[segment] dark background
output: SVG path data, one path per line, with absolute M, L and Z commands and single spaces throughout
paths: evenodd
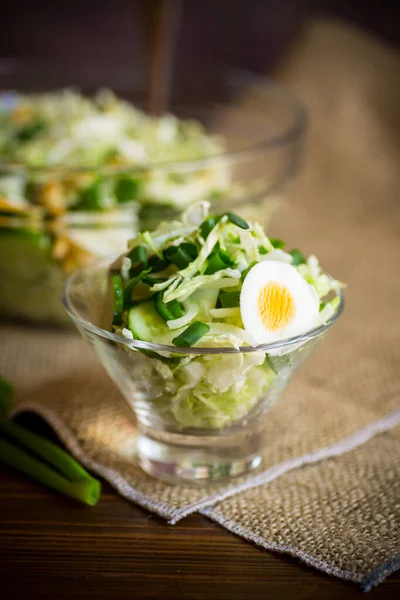
M 161 0 L 62 0 L 58 2 L 20 0 L 4 3 L 0 11 L 1 32 L 0 41 L 0 88 L 18 86 L 26 80 L 34 87 L 40 87 L 42 79 L 49 87 L 76 84 L 91 90 L 106 84 L 128 97 L 132 90 L 145 87 L 148 81 L 151 35 L 149 27 L 153 14 L 160 10 Z M 175 4 L 179 7 L 179 25 L 176 41 L 174 85 L 179 86 L 187 73 L 202 73 L 209 65 L 226 64 L 264 73 L 272 69 L 306 21 L 316 16 L 327 16 L 344 19 L 365 29 L 393 44 L 399 43 L 399 28 L 395 13 L 387 1 L 342 0 L 205 0 L 176 0 Z

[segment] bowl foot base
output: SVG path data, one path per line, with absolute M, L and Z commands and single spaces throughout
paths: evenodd
M 169 434 L 170 440 L 158 439 L 152 435 L 141 433 L 137 441 L 137 447 L 139 464 L 144 471 L 153 477 L 169 483 L 203 485 L 214 482 L 220 482 L 224 480 L 242 475 L 260 466 L 262 461 L 257 442 L 254 437 L 250 440 L 237 440 L 233 435 L 231 441 L 210 436 L 208 445 L 208 436 L 202 436 L 201 443 L 194 443 L 196 436 L 185 436 L 178 434 Z

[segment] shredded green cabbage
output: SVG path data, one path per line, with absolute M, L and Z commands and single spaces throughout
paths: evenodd
M 41 205 L 53 214 L 53 199 L 57 198 L 57 214 L 72 208 L 76 210 L 105 210 L 125 202 L 136 201 L 142 206 L 163 205 L 180 209 L 225 192 L 231 185 L 229 167 L 221 165 L 186 171 L 178 164 L 186 161 L 197 160 L 220 154 L 224 149 L 223 140 L 208 134 L 200 122 L 180 119 L 168 114 L 157 118 L 149 116 L 129 103 L 118 98 L 109 90 L 102 90 L 92 98 L 85 97 L 75 91 L 66 89 L 58 92 L 26 95 L 5 93 L 0 95 L 0 154 L 3 163 L 20 164 L 36 168 L 61 166 L 65 169 L 88 168 L 82 173 L 72 171 L 58 180 L 53 173 L 38 172 L 12 173 L 0 179 L 0 193 L 12 205 L 28 204 Z M 177 163 L 176 169 L 153 169 L 158 163 Z M 53 192 L 49 201 L 45 185 L 51 183 Z M 109 166 L 109 176 L 98 170 Z
M 122 333 L 129 337 L 136 337 L 138 330 L 143 331 L 140 320 L 138 327 L 129 326 L 142 315 L 147 322 L 148 342 L 164 343 L 200 320 L 209 327 L 195 345 L 211 349 L 226 348 L 238 349 L 256 344 L 244 326 L 238 301 L 244 278 L 253 265 L 265 260 L 281 261 L 290 264 L 293 260 L 291 253 L 275 247 L 258 224 L 248 224 L 227 214 L 208 219 L 208 207 L 204 204 L 191 208 L 180 221 L 162 223 L 152 232 L 145 232 L 130 242 L 130 248 L 144 243 L 150 256 L 155 254 L 163 264 L 163 273 L 155 274 L 148 287 L 149 300 L 139 310 L 134 306 L 124 313 Z M 244 418 L 263 400 L 270 404 L 274 401 L 277 391 L 290 376 L 294 364 L 302 359 L 304 342 L 295 346 L 276 349 L 268 355 L 263 351 L 206 354 L 202 355 L 159 352 L 160 360 L 153 355 L 147 377 L 154 391 L 154 405 L 156 410 L 176 428 L 219 429 L 230 426 Z M 316 299 L 320 304 L 319 318 L 321 325 L 334 315 L 338 307 L 337 291 L 341 284 L 322 271 L 317 259 L 312 255 L 307 262 L 293 266 L 312 287 Z M 153 295 L 165 305 L 166 311 L 172 302 L 179 302 L 183 315 L 165 322 L 155 313 Z M 180 248 L 195 251 L 181 269 L 168 261 L 168 257 L 176 254 Z M 173 252 L 164 252 L 172 246 L 177 247 Z M 130 301 L 135 304 L 135 291 Z M 183 252 L 181 258 L 189 256 Z M 132 322 L 127 315 L 133 315 Z
M 256 405 L 261 397 L 266 393 L 276 376 L 265 361 L 265 354 L 260 352 L 246 354 L 208 355 L 197 357 L 180 367 L 167 371 L 164 364 L 160 370 L 155 364 L 155 373 L 168 383 L 169 392 L 160 401 L 167 410 L 168 417 L 174 420 L 180 428 L 220 429 L 228 426 L 246 416 Z

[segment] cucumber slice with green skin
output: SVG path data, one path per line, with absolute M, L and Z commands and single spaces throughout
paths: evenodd
M 128 320 L 129 329 L 130 329 L 135 338 L 145 342 L 168 343 L 168 341 L 172 337 L 171 332 L 165 322 L 156 311 L 153 302 L 149 301 L 132 307 L 129 311 Z

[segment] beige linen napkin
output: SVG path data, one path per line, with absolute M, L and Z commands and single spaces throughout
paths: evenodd
M 3 325 L 0 330 L 0 372 L 18 386 L 16 411 L 35 410 L 54 427 L 69 449 L 86 465 L 109 480 L 122 495 L 174 522 L 198 509 L 236 533 L 267 548 L 295 555 L 309 564 L 337 576 L 360 583 L 367 589 L 395 568 L 400 545 L 399 514 L 398 434 L 400 386 L 400 280 L 399 133 L 398 122 L 400 58 L 393 51 L 344 26 L 318 23 L 307 30 L 278 76 L 296 88 L 311 110 L 311 128 L 304 171 L 289 198 L 290 211 L 283 213 L 275 233 L 307 253 L 316 252 L 325 268 L 348 284 L 346 313 L 289 386 L 282 400 L 269 411 L 265 423 L 265 445 L 262 471 L 230 482 L 206 487 L 172 486 L 150 479 L 135 463 L 135 422 L 131 410 L 96 361 L 88 344 L 72 333 Z

